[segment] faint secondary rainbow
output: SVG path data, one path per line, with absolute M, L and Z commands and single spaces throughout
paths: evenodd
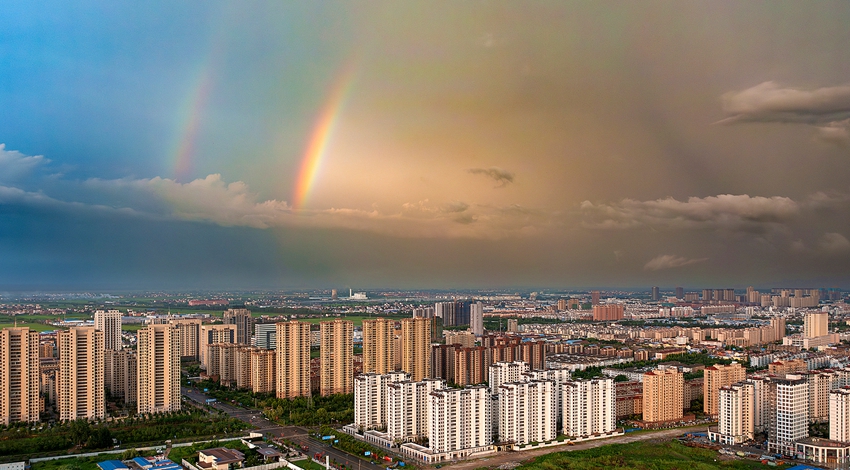
M 178 127 L 182 129 L 179 140 L 173 153 L 174 163 L 174 179 L 182 182 L 191 177 L 192 167 L 196 141 L 202 118 L 202 113 L 205 108 L 212 88 L 211 67 L 204 67 L 199 72 L 191 88 L 189 98 L 183 106 L 182 119 L 182 124 Z
M 340 115 L 346 97 L 353 81 L 353 72 L 350 68 L 336 81 L 318 119 L 315 124 L 305 152 L 303 156 L 295 187 L 292 206 L 294 210 L 300 210 L 314 186 L 323 161 Z

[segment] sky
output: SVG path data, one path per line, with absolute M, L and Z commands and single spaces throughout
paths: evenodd
M 850 287 L 850 2 L 670 2 L 640 2 L 587 1 L 159 2 L 2 2 L 0 37 L 0 289 L 181 289 L 319 288 L 676 287 Z

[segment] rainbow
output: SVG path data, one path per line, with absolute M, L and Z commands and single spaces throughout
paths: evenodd
M 174 157 L 174 177 L 176 181 L 184 182 L 191 177 L 192 165 L 192 159 L 194 155 L 196 138 L 201 124 L 202 113 L 205 107 L 212 88 L 211 67 L 205 67 L 198 73 L 189 94 L 189 98 L 183 106 L 182 121 L 180 138 L 173 153 Z
M 292 209 L 301 210 L 314 185 L 340 115 L 346 97 L 353 81 L 353 72 L 350 68 L 336 81 L 314 127 L 302 160 L 292 199 Z

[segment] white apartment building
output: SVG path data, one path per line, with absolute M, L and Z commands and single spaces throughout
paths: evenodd
M 94 314 L 95 329 L 103 332 L 104 338 L 104 348 L 108 350 L 118 350 L 122 349 L 122 316 L 119 310 L 111 310 L 105 311 L 101 310 L 97 310 Z
M 473 386 L 460 389 L 447 389 L 435 390 L 428 395 L 428 405 L 430 413 L 429 426 L 429 448 L 433 454 L 446 454 L 447 459 L 464 457 L 472 453 L 485 450 L 493 444 L 492 426 L 480 424 L 491 422 L 491 400 L 488 388 L 484 386 Z
M 616 396 L 613 378 L 599 378 L 590 380 L 572 381 L 563 384 L 563 433 L 569 436 L 578 437 L 591 435 L 595 433 L 606 433 L 613 432 L 616 428 Z
M 829 438 L 835 441 L 850 442 L 850 388 L 842 388 L 833 390 L 829 394 Z
M 411 375 L 400 371 L 386 374 L 369 373 L 357 375 L 354 379 L 354 393 L 355 397 L 354 416 L 354 425 L 362 430 L 381 429 L 386 427 L 387 417 L 386 387 L 389 383 L 409 381 Z
M 745 381 L 720 388 L 718 394 L 718 425 L 715 431 L 709 429 L 709 438 L 713 441 L 728 445 L 735 445 L 754 438 L 754 398 L 755 388 L 753 383 Z
M 771 380 L 771 415 L 768 446 L 769 451 L 781 452 L 787 455 L 793 454 L 795 441 L 808 436 L 808 416 L 809 406 L 808 401 L 809 395 L 807 381 L 798 375 L 788 374 L 785 379 L 779 379 Z
M 386 383 L 386 420 L 388 437 L 395 442 L 421 441 L 429 437 L 429 413 L 428 398 L 431 392 L 445 388 L 445 382 L 441 379 L 425 379 L 418 382 L 409 381 L 391 382 Z
M 489 381 L 490 393 L 496 395 L 500 393 L 500 387 L 502 384 L 520 381 L 529 368 L 528 363 L 519 361 L 513 362 L 497 362 L 489 366 Z
M 569 369 L 548 369 L 546 370 L 532 370 L 523 374 L 523 380 L 529 381 L 534 380 L 548 380 L 554 382 L 555 396 L 556 420 L 559 424 L 559 429 L 563 427 L 563 385 L 570 381 L 571 377 Z
M 553 381 L 530 381 L 528 382 L 511 382 L 500 385 L 500 392 L 498 398 L 498 412 L 499 422 L 498 441 L 503 442 L 511 442 L 515 445 L 522 445 L 532 442 L 548 442 L 557 438 L 557 421 L 555 401 L 558 395 Z
M 483 304 L 480 302 L 475 302 L 470 305 L 470 329 L 475 336 L 483 336 L 484 332 L 483 319 Z

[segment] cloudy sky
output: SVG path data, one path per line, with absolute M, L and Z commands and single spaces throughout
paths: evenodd
M 709 287 L 850 286 L 850 2 L 433 2 L 3 2 L 0 6 L 0 279 L 0 288 L 89 289 L 305 287 L 705 286 Z

